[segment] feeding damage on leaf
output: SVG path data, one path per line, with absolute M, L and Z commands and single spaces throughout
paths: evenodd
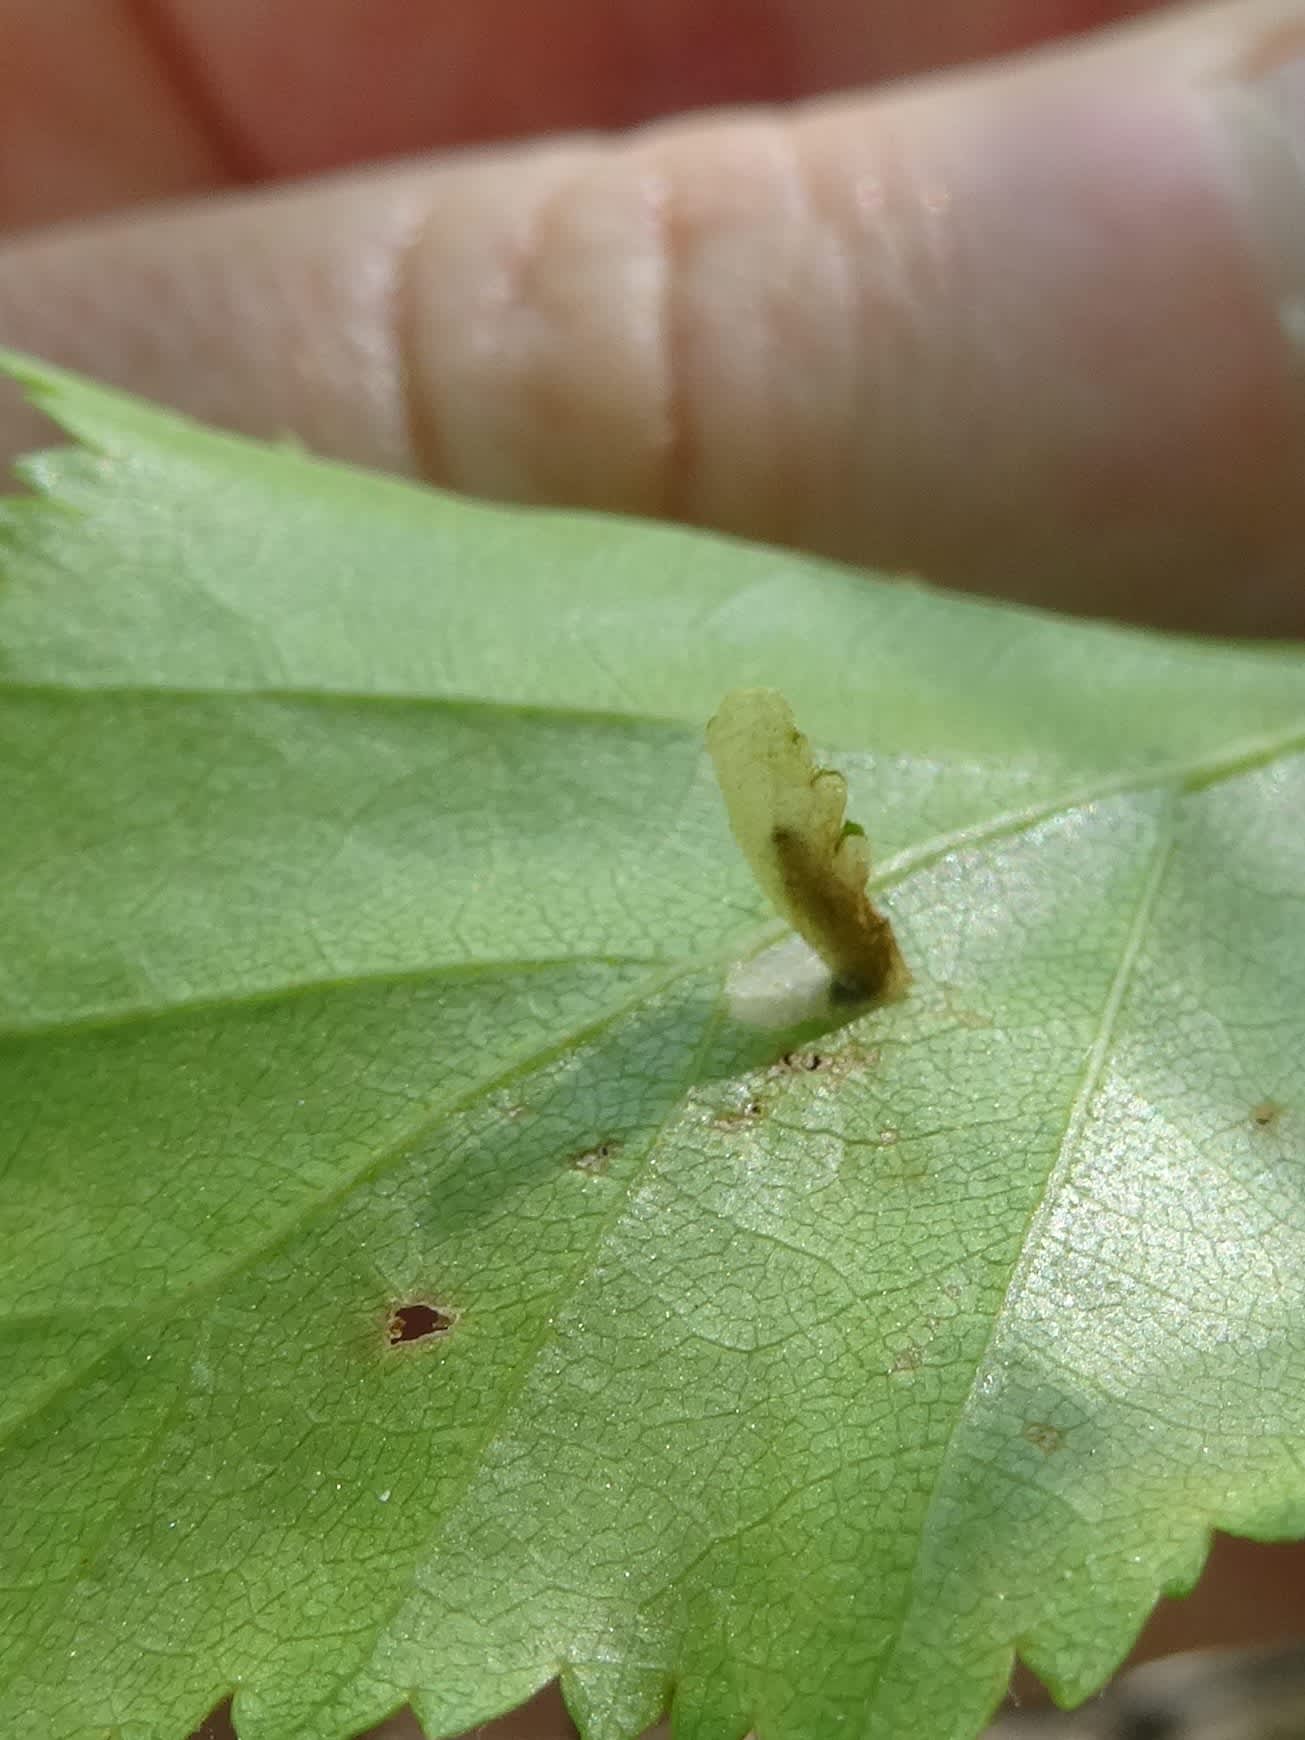
M 862 827 L 845 819 L 846 781 L 836 770 L 818 767 L 784 697 L 772 689 L 741 689 L 728 693 L 707 728 L 707 741 L 735 839 L 767 899 L 829 967 L 836 992 L 848 998 L 881 1000 L 903 992 L 910 978 L 888 920 L 870 902 L 866 890 L 870 869 L 869 847 Z
M 394 1306 L 389 1315 L 387 1329 L 389 1343 L 392 1347 L 449 1334 L 456 1320 L 455 1315 L 448 1310 L 424 1301 L 415 1301 Z
M 844 1044 L 829 1050 L 801 1048 L 784 1053 L 767 1073 L 772 1076 L 818 1074 L 837 1081 L 865 1070 L 875 1068 L 880 1062 L 881 1054 L 879 1048 L 853 1044 Z
M 595 1176 L 602 1176 L 607 1172 L 610 1160 L 622 1151 L 623 1143 L 617 1138 L 606 1138 L 572 1156 L 568 1163 L 575 1170 Z

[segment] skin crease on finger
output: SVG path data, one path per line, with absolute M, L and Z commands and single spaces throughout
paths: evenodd
M 1181 14 L 1101 43 L 867 98 L 664 124 L 609 145 L 585 139 L 458 158 L 295 190 L 20 238 L 0 251 L 0 338 L 264 436 L 292 429 L 318 451 L 502 498 L 666 515 L 888 568 L 1074 608 L 1238 631 L 1300 627 L 1305 500 L 1296 484 L 1302 437 L 1298 371 L 1262 252 L 1233 193 L 1210 87 L 1237 82 L 1292 8 L 1245 4 Z M 38 430 L 18 412 L 3 431 L 8 445 L 29 445 Z

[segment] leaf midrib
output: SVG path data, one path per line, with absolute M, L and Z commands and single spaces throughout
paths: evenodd
M 81 700 L 89 698 L 131 701 L 266 703 L 274 705 L 348 709 L 436 711 L 518 716 L 545 720 L 664 731 L 675 736 L 697 735 L 687 721 L 667 715 L 578 706 L 559 702 L 510 700 L 486 696 L 423 693 L 419 691 L 371 690 L 235 682 L 220 685 L 174 684 L 0 679 L 0 694 L 17 699 Z
M 403 986 L 418 988 L 439 981 L 560 971 L 579 967 L 642 968 L 675 972 L 684 963 L 653 956 L 578 953 L 571 955 L 433 962 L 410 968 L 366 970 L 317 979 L 302 978 L 242 991 L 81 1013 L 44 1021 L 0 1023 L 0 1046 L 129 1029 L 138 1026 L 183 1021 L 208 1014 L 276 1007 L 313 996 Z
M 674 737 L 700 739 L 701 727 L 681 717 L 624 709 L 588 707 L 548 700 L 516 700 L 503 697 L 232 682 L 223 685 L 98 682 L 17 681 L 2 679 L 0 697 L 76 700 L 94 698 L 159 701 L 236 703 L 257 700 L 275 705 L 349 709 L 408 710 L 474 714 L 658 731 Z M 1195 758 L 1141 759 L 1132 768 L 1087 776 L 1084 785 L 1049 803 L 1053 809 L 1166 782 L 1190 785 L 1215 781 L 1305 749 L 1305 712 L 1282 729 L 1235 738 L 1228 746 Z M 874 756 L 875 746 L 822 737 L 819 750 L 835 754 Z M 944 754 L 955 746 L 923 744 L 908 752 L 890 751 L 893 756 Z M 992 764 L 1008 771 L 1013 762 L 1009 752 L 992 752 Z M 1014 765 L 1030 769 L 1038 765 L 1037 757 Z
M 957 851 L 973 850 L 1018 836 L 1045 822 L 1096 802 L 1170 788 L 1189 791 L 1222 783 L 1305 751 L 1305 722 L 1291 733 L 1241 739 L 1219 755 L 1155 765 L 1086 781 L 1040 801 L 932 836 L 887 858 L 872 874 L 870 888 L 877 892 L 890 890 Z M 268 985 L 247 993 L 203 996 L 74 1015 L 61 1019 L 0 1026 L 0 1044 L 146 1023 L 178 1016 L 249 1006 L 271 1006 L 298 996 L 371 985 L 396 984 L 441 976 L 593 964 L 691 970 L 691 964 L 655 957 L 577 954 L 528 960 L 433 963 L 410 969 L 369 971 Z M 735 939 L 717 954 L 732 960 L 767 947 L 784 932 L 771 924 Z

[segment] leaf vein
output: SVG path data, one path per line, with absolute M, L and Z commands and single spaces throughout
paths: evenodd
M 1066 1119 L 1065 1130 L 1041 1192 L 1030 1210 L 1011 1274 L 976 1364 L 973 1378 L 944 1443 L 923 1513 L 913 1563 L 892 1629 L 894 1641 L 877 1666 L 865 1700 L 867 1731 L 890 1669 L 900 1651 L 908 1620 L 920 1594 L 920 1577 L 926 1547 L 935 1526 L 937 1507 L 961 1434 L 982 1401 L 982 1384 L 1002 1327 L 1026 1283 L 1040 1239 L 1039 1230 L 1058 1186 L 1071 1168 L 1108 1061 L 1117 1023 L 1133 978 L 1160 889 L 1175 847 L 1175 803 L 1170 804 L 1157 834 L 1148 873 L 1123 945 Z

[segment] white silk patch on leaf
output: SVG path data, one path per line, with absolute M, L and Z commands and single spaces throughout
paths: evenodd
M 795 1029 L 814 1022 L 827 1023 L 837 1012 L 829 967 L 800 936 L 792 935 L 758 955 L 736 964 L 727 975 L 726 992 L 731 1017 L 750 1026 L 774 1030 Z

